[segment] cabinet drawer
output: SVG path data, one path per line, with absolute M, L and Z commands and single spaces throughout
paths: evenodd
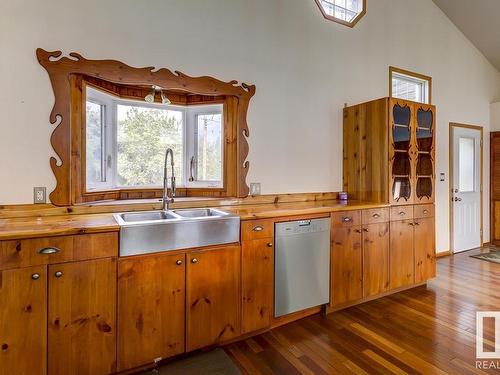
M 394 206 L 396 207 L 391 207 L 391 221 L 397 221 L 404 220 L 413 219 L 414 215 L 413 206 Z
M 359 211 L 347 211 L 343 212 L 334 212 L 331 217 L 332 219 L 332 225 L 337 226 L 346 226 L 361 225 L 361 212 Z
M 89 234 L 82 235 L 50 237 L 30 239 L 16 240 L 0 241 L 0 270 L 50 264 L 61 263 L 76 260 L 86 260 L 91 259 L 117 256 L 118 252 L 118 233 Z
M 242 240 L 249 240 L 265 238 L 270 238 L 274 237 L 274 224 L 273 220 L 256 220 L 246 221 L 242 223 Z
M 369 224 L 389 222 L 390 216 L 390 212 L 389 208 L 376 208 L 378 209 L 373 209 L 363 210 L 362 213 L 362 220 L 363 224 Z
M 418 219 L 419 218 L 434 217 L 435 215 L 435 208 L 433 204 L 429 204 L 425 205 L 418 205 L 414 206 L 414 218 Z

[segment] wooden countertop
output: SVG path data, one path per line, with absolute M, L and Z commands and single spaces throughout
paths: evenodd
M 110 212 L 100 214 L 76 215 L 67 215 L 0 219 L 0 240 L 30 238 L 52 236 L 107 232 L 119 231 L 119 227 Z M 334 200 L 301 202 L 231 206 L 219 206 L 220 209 L 239 215 L 242 220 L 258 219 L 316 214 L 326 214 L 331 212 L 355 210 L 384 207 L 388 207 L 390 205 L 355 201 L 344 203 Z
M 120 227 L 116 222 L 111 214 L 95 214 L 91 215 L 73 215 L 55 216 L 0 219 L 0 240 L 30 238 L 51 236 L 81 234 L 119 231 Z

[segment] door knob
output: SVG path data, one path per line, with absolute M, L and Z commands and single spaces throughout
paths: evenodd
M 183 264 L 182 260 L 177 260 L 176 262 L 176 266 L 177 264 L 179 266 Z
M 36 273 L 32 274 L 31 278 L 34 280 L 38 280 L 40 278 L 40 274 Z
M 191 263 L 195 264 L 198 263 L 198 259 L 197 258 L 193 258 L 191 261 Z
M 56 278 L 58 278 L 62 277 L 63 273 L 64 272 L 58 271 L 56 272 L 54 273 L 56 274 L 54 274 Z

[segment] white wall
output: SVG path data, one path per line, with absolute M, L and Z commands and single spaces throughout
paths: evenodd
M 342 188 L 342 163 L 341 110 L 345 102 L 352 104 L 388 95 L 388 66 L 393 65 L 433 76 L 433 100 L 438 109 L 437 172 L 448 172 L 448 125 L 450 121 L 484 125 L 489 131 L 489 104 L 497 97 L 500 80 L 498 73 L 430 0 L 369 0 L 367 15 L 352 29 L 324 20 L 313 0 L 105 0 L 1 0 L 0 5 L 0 111 L 2 115 L 0 122 L 0 204 L 32 202 L 32 186 L 48 186 L 51 190 L 55 183 L 47 160 L 52 151 L 48 140 L 52 129 L 48 123 L 53 97 L 47 74 L 35 60 L 35 48 L 42 47 L 49 50 L 78 51 L 90 59 L 114 58 L 135 66 L 169 67 L 193 75 L 210 75 L 226 80 L 236 79 L 257 85 L 257 93 L 249 108 L 251 181 L 262 182 L 262 193 L 338 191 Z M 437 184 L 437 250 L 448 250 L 448 181 Z M 485 201 L 485 219 L 488 219 L 488 205 Z

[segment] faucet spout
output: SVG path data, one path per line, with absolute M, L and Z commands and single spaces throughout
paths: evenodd
M 165 155 L 164 169 L 163 200 L 163 211 L 168 210 L 169 204 L 173 202 L 176 192 L 176 188 L 174 168 L 174 160 L 173 151 L 171 148 L 167 148 Z M 170 179 L 170 184 L 171 196 L 168 195 L 168 184 L 169 180 L 168 173 L 168 159 L 170 155 L 171 176 Z

